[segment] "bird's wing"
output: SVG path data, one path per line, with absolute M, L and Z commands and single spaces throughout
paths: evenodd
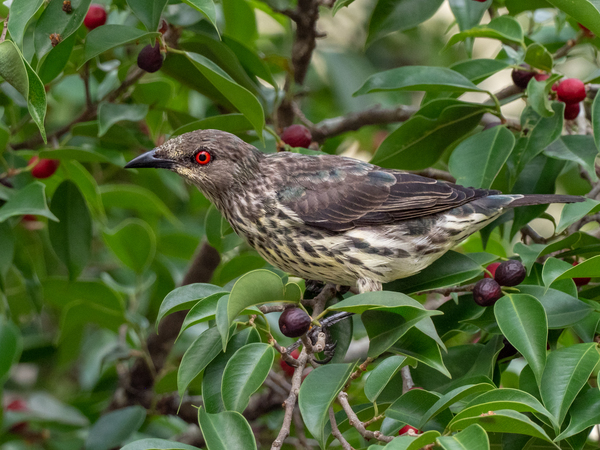
M 307 157 L 291 162 L 285 170 L 286 174 L 276 190 L 279 203 L 293 211 L 301 220 L 308 224 L 333 231 L 340 231 L 367 225 L 391 224 L 401 221 L 430 215 L 457 207 L 475 199 L 489 195 L 495 191 L 462 187 L 413 174 L 392 170 L 388 170 L 347 158 L 331 157 Z

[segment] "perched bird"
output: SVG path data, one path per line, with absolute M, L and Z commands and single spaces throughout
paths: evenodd
M 385 169 L 351 158 L 329 155 L 310 156 L 287 152 L 265 154 L 230 133 L 216 130 L 198 130 L 181 135 L 130 161 L 125 168 L 164 168 L 175 172 L 199 188 L 227 219 L 237 234 L 244 238 L 269 263 L 291 274 L 307 279 L 357 287 L 360 292 L 380 290 L 383 283 L 414 275 L 428 266 L 459 242 L 488 224 L 510 207 L 554 203 L 566 203 L 582 201 L 580 197 L 561 195 L 503 195 L 498 191 L 470 188 L 444 182 L 397 170 Z

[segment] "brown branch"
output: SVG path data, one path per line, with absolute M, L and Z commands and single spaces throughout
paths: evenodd
M 315 317 L 322 313 L 324 309 L 327 302 L 336 296 L 337 292 L 336 285 L 329 283 L 324 286 L 319 294 L 315 298 L 311 299 L 302 300 L 302 305 L 312 307 L 312 316 Z
M 579 43 L 583 34 L 584 33 L 580 33 L 580 35 L 575 39 L 571 39 L 566 42 L 562 47 L 557 50 L 553 56 L 554 61 L 555 60 L 561 58 L 567 55 L 569 51 Z
M 546 244 L 548 241 L 548 239 L 544 238 L 537 233 L 530 225 L 525 225 L 520 231 L 522 235 L 522 239 L 525 244 L 525 238 L 529 237 L 534 243 L 539 244 Z
M 403 394 L 404 394 L 410 390 L 415 386 L 414 382 L 412 378 L 410 370 L 410 365 L 409 367 L 408 365 L 401 368 L 401 377 L 403 382 L 402 384 L 403 388 L 402 390 Z
M 348 399 L 348 395 L 345 391 L 341 391 L 338 395 L 337 398 L 339 402 L 344 410 L 349 420 L 349 424 L 353 427 L 366 439 L 375 439 L 386 443 L 391 442 L 394 438 L 383 434 L 379 431 L 373 431 L 367 430 L 356 414 L 352 409 L 349 403 Z
M 2 32 L 0 36 L 0 43 L 5 41 L 6 37 L 8 24 L 9 17 L 8 13 L 7 16 L 4 22 Z
M 338 428 L 334 413 L 333 408 L 329 407 L 329 415 L 332 433 L 335 438 L 339 441 L 342 446 L 343 450 L 354 450 L 352 446 L 347 442 Z
M 475 284 L 471 284 L 469 285 L 459 286 L 446 288 L 434 289 L 421 292 L 416 294 L 417 295 L 431 294 L 435 293 L 436 294 L 440 294 L 444 296 L 448 296 L 452 293 L 465 293 L 472 292 L 474 288 Z

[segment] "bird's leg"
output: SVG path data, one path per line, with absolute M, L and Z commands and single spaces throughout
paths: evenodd
M 362 293 L 376 291 L 382 291 L 382 283 L 378 281 L 371 279 L 365 278 L 361 278 L 357 280 L 357 286 L 359 293 Z

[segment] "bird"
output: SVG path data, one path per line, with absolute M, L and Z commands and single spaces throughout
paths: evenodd
M 270 264 L 294 276 L 344 286 L 354 287 L 359 293 L 382 290 L 382 284 L 419 273 L 457 244 L 493 221 L 509 208 L 539 204 L 580 202 L 582 197 L 563 195 L 541 195 L 503 194 L 499 191 L 468 187 L 437 180 L 404 171 L 383 168 L 352 158 L 334 155 L 307 155 L 290 152 L 264 153 L 233 134 L 218 130 L 207 129 L 189 132 L 178 136 L 128 162 L 124 168 L 161 168 L 173 171 L 198 188 L 215 206 L 229 222 L 233 229 Z

